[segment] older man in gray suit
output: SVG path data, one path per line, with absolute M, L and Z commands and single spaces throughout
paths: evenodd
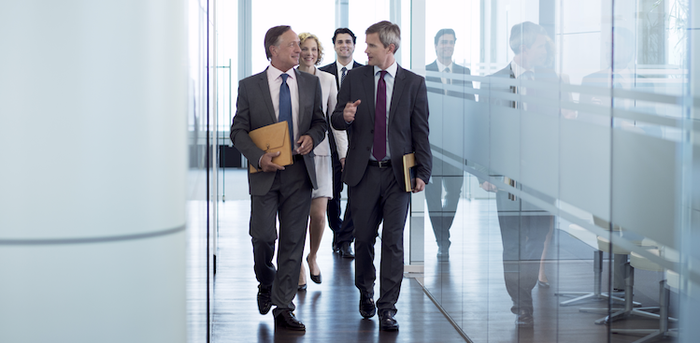
M 355 248 L 355 283 L 360 292 L 360 314 L 366 318 L 372 317 L 379 309 L 380 329 L 392 331 L 398 330 L 398 324 L 394 317 L 402 279 L 404 262 L 403 245 L 403 233 L 411 194 L 404 190 L 402 158 L 405 154 L 414 152 L 417 164 L 415 192 L 421 192 L 430 178 L 432 161 L 429 140 L 427 91 L 424 78 L 404 69 L 397 64 L 394 55 L 400 45 L 400 28 L 385 20 L 369 27 L 366 31 L 368 66 L 357 68 L 348 73 L 338 93 L 338 104 L 331 118 L 332 126 L 340 130 L 349 130 L 350 143 L 343 178 L 348 187 L 350 206 L 354 224 Z M 380 222 L 383 221 L 380 276 L 380 296 L 375 306 L 373 298 L 376 270 L 374 264 L 374 247 Z
M 261 314 L 267 314 L 273 304 L 277 306 L 273 312 L 276 326 L 293 330 L 303 331 L 306 327 L 295 317 L 293 300 L 295 296 L 306 234 L 306 226 L 310 208 L 312 188 L 316 188 L 316 181 L 313 148 L 323 140 L 327 127 L 321 104 L 321 88 L 318 77 L 292 69 L 298 64 L 300 52 L 299 37 L 289 26 L 276 26 L 267 31 L 265 38 L 266 55 L 271 62 L 269 67 L 264 71 L 240 81 L 236 112 L 231 129 L 231 139 L 235 147 L 242 152 L 252 166 L 262 172 L 249 173 L 249 189 L 251 196 L 250 234 L 252 238 L 256 278 L 259 282 L 258 305 Z M 286 120 L 290 128 L 293 147 L 293 165 L 281 166 L 272 162 L 272 158 L 280 154 L 263 151 L 254 144 L 249 135 L 250 131 L 272 124 Z M 276 226 L 276 216 L 280 221 L 277 270 L 272 262 L 277 235 Z

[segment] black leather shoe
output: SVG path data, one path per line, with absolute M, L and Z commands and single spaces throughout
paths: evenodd
M 380 330 L 387 331 L 398 331 L 399 327 L 399 325 L 394 316 L 391 312 L 386 311 L 386 312 L 382 311 L 384 312 L 380 312 L 379 317 Z
M 345 258 L 354 259 L 356 255 L 354 255 L 351 247 L 350 246 L 350 242 L 342 242 L 340 245 L 339 249 L 339 253 L 341 257 Z
M 365 294 L 361 293 L 360 301 L 359 306 L 359 311 L 361 315 L 365 318 L 369 318 L 373 317 L 376 313 L 376 307 L 373 298 L 372 294 Z
M 259 290 L 257 296 L 257 301 L 260 314 L 267 314 L 270 310 L 272 305 L 271 300 L 271 292 L 272 286 L 264 286 L 261 284 L 259 284 Z
M 286 310 L 281 312 L 275 316 L 274 321 L 275 319 L 275 326 L 278 328 L 283 328 L 296 331 L 305 331 L 305 325 L 295 317 L 294 313 L 290 310 Z
M 306 291 L 307 289 L 307 284 L 301 284 L 303 285 L 298 285 L 298 291 Z
M 525 310 L 520 310 L 517 315 L 515 323 L 517 327 L 531 327 L 534 325 L 534 321 L 533 317 L 532 312 Z

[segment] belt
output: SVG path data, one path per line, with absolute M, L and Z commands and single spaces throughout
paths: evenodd
M 391 160 L 379 161 L 374 161 L 370 160 L 368 164 L 370 166 L 375 166 L 381 168 L 387 168 L 391 167 Z
M 299 154 L 295 154 L 294 156 L 293 154 L 293 160 L 295 161 L 299 161 L 303 160 L 303 155 Z

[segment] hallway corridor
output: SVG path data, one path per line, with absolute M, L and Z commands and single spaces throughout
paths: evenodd
M 304 334 L 285 330 L 275 330 L 272 314 L 260 315 L 256 304 L 257 284 L 253 270 L 252 248 L 248 232 L 249 200 L 244 200 L 247 196 L 247 182 L 244 172 L 226 170 L 227 201 L 219 204 L 220 231 L 218 240 L 217 271 L 215 282 L 213 313 L 213 343 L 234 342 L 332 342 L 336 343 L 353 342 L 465 342 L 463 338 L 428 297 L 415 279 L 404 277 L 396 317 L 401 329 L 397 332 L 379 332 L 377 316 L 367 320 L 362 318 L 358 312 L 359 293 L 354 285 L 354 260 L 341 258 L 331 250 L 332 233 L 329 228 L 325 231 L 319 254 L 319 263 L 322 274 L 322 284 L 315 284 L 309 280 L 308 289 L 298 293 L 295 299 L 297 317 L 306 324 L 307 330 Z M 374 292 L 378 294 L 378 283 Z

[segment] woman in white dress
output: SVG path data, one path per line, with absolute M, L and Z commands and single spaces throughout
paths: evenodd
M 316 174 L 318 187 L 312 194 L 312 200 L 310 212 L 309 235 L 309 253 L 306 259 L 309 266 L 310 279 L 316 283 L 321 283 L 321 273 L 317 261 L 317 254 L 326 224 L 326 212 L 328 200 L 332 197 L 332 170 L 330 145 L 327 137 L 314 149 Z M 301 50 L 298 70 L 315 75 L 319 78 L 322 90 L 322 100 L 323 110 L 327 120 L 335 108 L 337 100 L 337 89 L 335 83 L 335 76 L 315 68 L 322 60 L 323 50 L 320 42 L 316 35 L 308 33 L 301 33 L 299 35 Z M 334 136 L 337 146 L 339 158 L 344 162 L 347 152 L 348 141 L 345 132 L 335 130 L 329 125 L 329 130 Z M 306 290 L 306 281 L 304 264 L 302 263 L 298 286 L 299 290 Z

